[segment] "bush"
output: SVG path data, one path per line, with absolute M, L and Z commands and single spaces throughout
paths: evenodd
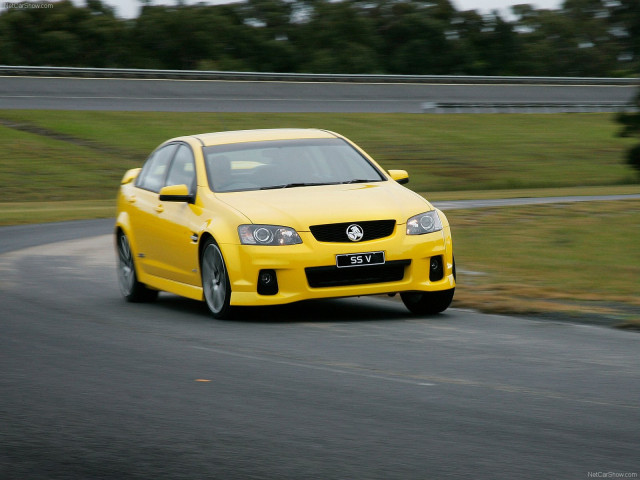
M 627 163 L 639 172 L 640 172 L 640 143 L 628 150 L 626 155 L 627 159 Z

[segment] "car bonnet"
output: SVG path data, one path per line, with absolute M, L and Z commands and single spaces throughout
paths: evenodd
M 299 187 L 269 190 L 220 193 L 216 194 L 217 198 L 241 212 L 255 224 L 265 224 L 289 226 L 299 231 L 308 231 L 310 226 L 323 224 L 370 220 L 393 219 L 399 224 L 403 224 L 412 216 L 434 208 L 422 197 L 392 181 L 371 183 Z

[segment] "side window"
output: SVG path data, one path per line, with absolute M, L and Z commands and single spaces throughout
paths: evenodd
M 164 183 L 166 172 L 177 146 L 176 144 L 170 144 L 155 151 L 145 163 L 136 183 L 137 187 L 155 192 L 159 192 Z
M 196 181 L 196 177 L 194 157 L 190 148 L 184 144 L 179 146 L 169 170 L 165 184 L 165 186 L 178 185 L 187 185 L 191 194 L 195 193 Z

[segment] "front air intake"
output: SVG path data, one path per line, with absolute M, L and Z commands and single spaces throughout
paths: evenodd
M 373 284 L 378 283 L 396 282 L 404 280 L 405 268 L 412 262 L 409 260 L 398 260 L 388 262 L 382 265 L 368 266 L 345 268 L 339 268 L 335 266 L 315 267 L 309 267 L 305 268 L 307 279 L 310 287 L 315 288 L 321 288 L 341 286 Z
M 258 277 L 257 290 L 258 294 L 263 295 L 275 295 L 278 293 L 279 289 L 277 280 L 277 276 L 275 270 L 269 269 L 260 270 Z
M 317 241 L 324 242 L 343 243 L 352 243 L 348 236 L 347 231 L 351 225 L 357 225 L 362 230 L 363 236 L 359 241 L 365 241 L 378 239 L 387 237 L 393 234 L 396 222 L 395 220 L 375 220 L 373 221 L 359 221 L 331 224 L 315 225 L 310 227 L 311 232 Z
M 431 257 L 430 262 L 430 267 L 429 278 L 431 282 L 442 280 L 444 276 L 444 269 L 442 256 L 434 256 L 436 257 Z

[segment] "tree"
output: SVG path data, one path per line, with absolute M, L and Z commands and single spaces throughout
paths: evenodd
M 617 39 L 621 47 L 619 58 L 621 75 L 635 75 L 640 69 L 640 3 L 636 0 L 618 0 L 614 2 L 608 2 L 608 18 L 610 27 L 610 31 Z
M 381 2 L 368 13 L 375 22 L 376 38 L 380 45 L 381 62 L 387 72 L 398 74 L 447 74 L 458 65 L 452 42 L 447 37 L 447 31 L 455 11 L 448 0 L 427 3 L 416 0 L 390 0 Z
M 636 109 L 636 112 L 629 112 L 621 113 L 617 116 L 617 120 L 623 127 L 618 134 L 621 137 L 635 137 L 640 138 L 640 91 L 636 96 L 633 103 Z M 640 173 L 640 143 L 628 149 L 626 153 L 626 162 Z
M 513 6 L 514 19 L 503 18 L 496 12 L 484 15 L 474 11 L 457 12 L 451 0 L 250 0 L 214 5 L 177 0 L 170 6 L 156 6 L 152 0 L 137 0 L 143 6 L 137 19 L 116 18 L 114 10 L 100 0 L 85 0 L 86 7 L 75 1 L 60 0 L 52 3 L 52 8 L 8 9 L 0 13 L 0 64 L 177 69 L 203 69 L 289 72 L 484 75 L 587 76 L 631 76 L 640 70 L 640 0 L 564 0 L 562 8 L 552 10 L 538 9 L 526 4 Z
M 0 16 L 0 63 L 23 65 L 43 65 L 107 67 L 122 66 L 126 63 L 126 29 L 124 23 L 115 17 L 112 9 L 106 6 L 99 0 L 90 0 L 87 7 L 77 7 L 69 1 L 54 2 L 51 9 L 11 9 Z
M 305 20 L 291 30 L 291 40 L 300 54 L 299 71 L 318 73 L 371 73 L 380 71 L 381 67 L 378 54 L 378 38 L 375 32 L 375 27 L 367 9 L 352 1 L 334 2 L 321 0 L 308 5 Z

